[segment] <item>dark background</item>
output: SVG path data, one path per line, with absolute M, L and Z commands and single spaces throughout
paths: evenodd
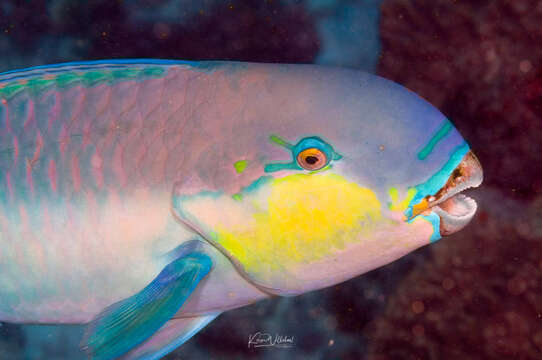
M 174 0 L 102 0 L 84 1 L 62 0 L 0 0 L 0 71 L 57 62 L 111 58 L 229 59 L 250 61 L 319 63 L 355 67 L 390 78 L 420 94 L 448 116 L 471 145 L 484 167 L 485 181 L 483 187 L 469 192 L 480 204 L 474 221 L 463 231 L 417 251 L 389 265 L 342 284 L 294 298 L 273 299 L 225 313 L 166 359 L 192 358 L 229 359 L 331 359 L 542 359 L 542 1 L 530 0 L 298 0 Z M 77 344 L 79 328 L 25 327 L 0 324 L 0 359 L 70 358 L 76 355 L 67 344 Z M 295 347 L 288 349 L 247 349 L 248 336 L 258 331 L 295 337 Z

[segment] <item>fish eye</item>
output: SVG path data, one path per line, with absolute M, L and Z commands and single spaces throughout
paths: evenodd
M 327 167 L 332 161 L 341 159 L 343 156 L 335 152 L 332 146 L 317 136 L 306 137 L 301 139 L 297 144 L 293 145 L 282 139 L 276 135 L 271 135 L 270 140 L 278 145 L 286 148 L 291 151 L 291 156 L 292 162 L 288 163 L 277 163 L 267 164 L 264 169 L 265 172 L 271 172 L 289 169 L 315 171 L 322 169 L 327 169 Z
M 325 167 L 333 160 L 339 159 L 342 157 L 335 152 L 331 146 L 319 137 L 314 136 L 312 137 L 307 137 L 300 140 L 292 149 L 292 154 L 298 166 L 302 169 L 310 171 L 314 171 L 319 170 Z
M 309 148 L 300 152 L 297 157 L 297 161 L 300 167 L 306 170 L 314 171 L 323 168 L 327 164 L 328 160 L 326 154 L 318 148 Z

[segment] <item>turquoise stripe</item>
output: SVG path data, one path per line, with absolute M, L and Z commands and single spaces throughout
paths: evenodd
M 437 132 L 431 139 L 427 145 L 418 153 L 418 157 L 420 160 L 424 160 L 431 153 L 438 142 L 448 134 L 453 127 L 453 126 L 450 121 L 447 120 Z
M 433 228 L 433 232 L 430 238 L 430 242 L 433 243 L 441 239 L 440 228 L 440 218 L 436 213 L 432 212 L 427 216 L 423 215 L 422 214 L 422 218 L 426 220 L 431 224 Z

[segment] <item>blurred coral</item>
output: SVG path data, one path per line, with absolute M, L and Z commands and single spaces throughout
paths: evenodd
M 534 180 L 542 178 L 542 78 L 542 2 L 537 0 L 491 1 L 411 0 L 390 0 L 383 3 L 381 19 L 381 35 L 383 47 L 378 74 L 401 83 L 430 101 L 450 117 L 470 143 L 484 166 L 486 177 L 485 185 L 497 185 L 528 198 L 534 190 L 541 191 L 541 185 Z
M 236 0 L 187 1 L 155 0 L 121 1 L 96 0 L 90 1 L 52 0 L 30 0 L 22 2 L 17 0 L 8 0 L 0 2 L 0 51 L 11 55 L 0 60 L 0 71 L 34 65 L 65 61 L 113 58 L 166 58 L 192 60 L 212 59 L 278 62 L 312 62 L 318 51 L 318 38 L 316 26 L 304 7 L 298 4 L 284 4 L 280 1 Z
M 461 232 L 433 246 L 433 260 L 416 268 L 406 277 L 394 296 L 388 302 L 386 311 L 370 328 L 371 350 L 368 358 L 373 360 L 396 359 L 505 359 L 540 359 L 542 355 L 542 222 L 541 212 L 542 196 L 529 206 L 515 200 L 504 198 L 498 190 L 477 190 L 481 210 L 472 224 Z
M 462 231 L 432 246 L 433 258 L 410 273 L 387 303 L 386 311 L 374 321 L 366 335 L 371 338 L 369 359 L 542 359 L 542 46 L 542 3 L 534 0 L 497 1 L 389 0 L 382 6 L 381 31 L 383 47 L 379 73 L 404 85 L 423 96 L 449 116 L 470 143 L 483 164 L 485 179 L 483 188 L 475 191 L 480 209 L 472 224 Z

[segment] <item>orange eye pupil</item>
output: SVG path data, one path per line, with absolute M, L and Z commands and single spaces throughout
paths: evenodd
M 297 159 L 300 166 L 305 169 L 314 171 L 322 168 L 326 165 L 327 161 L 326 155 L 320 150 L 316 148 L 310 148 L 304 150 L 298 154 Z

